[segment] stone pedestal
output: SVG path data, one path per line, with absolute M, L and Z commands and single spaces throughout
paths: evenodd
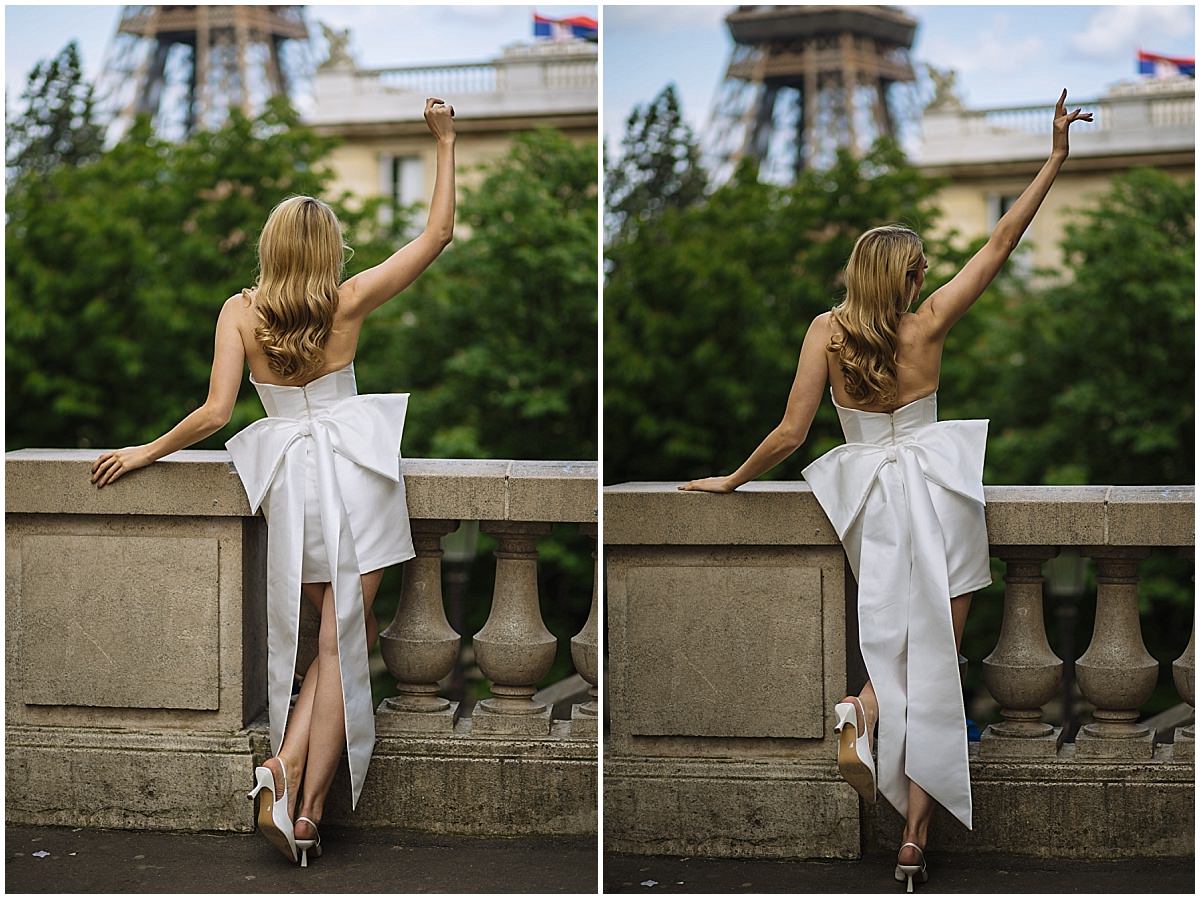
M 1038 546 L 997 546 L 992 550 L 1007 563 L 1003 622 L 996 648 L 983 662 L 983 680 L 992 696 L 1000 703 L 1003 722 L 987 726 L 981 738 L 981 751 L 987 757 L 1047 758 L 1055 755 L 1061 742 L 1061 730 L 1041 720 L 1043 705 L 1055 695 L 1062 677 L 1063 663 L 1050 648 L 1044 626 L 1041 566 L 1055 554 L 1054 548 Z
M 1087 650 L 1076 663 L 1077 681 L 1082 695 L 1096 707 L 1092 722 L 1080 729 L 1075 742 L 1077 757 L 1081 759 L 1107 759 L 1148 760 L 1153 757 L 1154 735 L 1152 730 L 1138 721 L 1140 707 L 1152 693 L 1157 679 L 1158 663 L 1146 650 L 1141 633 L 1137 604 L 1138 565 L 1150 552 L 1142 547 L 1094 547 L 1082 550 L 1097 563 L 1097 605 L 1092 640 Z
M 476 660 L 481 670 L 492 682 L 492 697 L 479 702 L 473 713 L 473 733 L 477 735 L 504 735 L 545 736 L 550 732 L 551 709 L 533 699 L 537 682 L 547 674 L 553 663 L 557 647 L 556 638 L 545 627 L 540 610 L 537 580 L 537 539 L 551 532 L 550 524 L 522 522 L 489 521 L 482 523 L 481 529 L 498 538 L 496 574 L 491 612 L 484 626 L 473 638 Z
M 458 526 L 458 521 L 429 519 L 412 521 L 415 557 L 404 564 L 401 597 L 393 621 L 380 635 L 381 652 L 389 671 L 397 680 L 398 695 L 384 700 L 378 708 L 378 726 L 387 732 L 413 732 L 446 733 L 453 731 L 458 705 L 438 695 L 438 681 L 451 671 L 459 651 L 460 637 L 450 626 L 445 616 L 441 588 L 441 539 Z

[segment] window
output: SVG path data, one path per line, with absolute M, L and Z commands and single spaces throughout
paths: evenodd
M 422 157 L 415 155 L 400 156 L 388 154 L 380 154 L 380 193 L 391 202 L 384 205 L 381 211 L 384 221 L 390 221 L 398 209 L 424 200 L 424 169 Z M 421 231 L 423 226 L 420 221 L 410 222 L 410 238 Z

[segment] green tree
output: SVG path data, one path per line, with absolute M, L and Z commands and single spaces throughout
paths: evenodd
M 256 237 L 273 205 L 292 192 L 326 196 L 347 224 L 359 268 L 376 263 L 393 250 L 397 237 L 375 225 L 374 204 L 350 208 L 343 197 L 327 197 L 331 172 L 319 162 L 335 142 L 303 127 L 286 101 L 276 101 L 255 121 L 235 113 L 226 127 L 174 144 L 155 138 L 145 117 L 119 143 L 92 162 L 24 174 L 11 184 L 7 193 L 6 290 L 7 446 L 117 446 L 153 440 L 203 400 L 207 392 L 216 317 L 225 298 L 253 282 Z M 230 426 L 197 446 L 218 449 L 233 431 L 263 414 L 252 388 L 246 388 Z
M 94 120 L 95 106 L 93 87 L 84 77 L 77 43 L 72 41 L 50 61 L 39 61 L 29 75 L 21 98 L 25 110 L 7 124 L 8 144 L 6 159 L 9 180 L 29 175 L 44 175 L 62 164 L 77 165 L 96 159 L 103 148 L 103 128 Z
M 845 260 L 861 232 L 887 221 L 904 221 L 924 236 L 931 267 L 927 291 L 953 275 L 968 258 L 955 233 L 940 239 L 929 235 L 940 214 L 930 200 L 938 182 L 908 165 L 895 141 L 881 137 L 860 160 L 843 150 L 830 170 L 806 172 L 791 186 L 759 182 L 755 162 L 745 158 L 727 183 L 688 207 L 658 211 L 654 227 L 615 237 L 606 250 L 610 268 L 605 290 L 605 476 L 611 482 L 633 479 L 682 479 L 733 470 L 782 415 L 805 331 L 814 316 L 838 302 Z M 807 460 L 842 441 L 834 408 L 825 403 L 819 410 L 808 446 L 769 476 L 797 478 Z M 954 389 L 944 405 L 945 414 L 956 414 L 974 400 Z M 978 337 L 969 327 L 953 337 L 962 348 Z M 1009 276 L 1002 276 L 990 291 L 999 298 L 1008 287 Z M 963 358 L 962 365 L 987 365 L 987 361 Z
M 414 392 L 410 415 L 416 431 L 409 452 L 444 457 L 572 459 L 596 459 L 597 401 L 596 144 L 575 144 L 555 129 L 543 128 L 516 136 L 507 155 L 485 166 L 485 175 L 478 187 L 464 189 L 458 219 L 470 235 L 460 239 L 401 297 L 380 309 L 363 335 L 363 348 L 374 360 L 371 375 Z
M 1183 484 L 1194 482 L 1194 179 L 1181 183 L 1154 168 L 1136 168 L 1112 179 L 1108 191 L 1093 205 L 1078 210 L 1066 227 L 1063 248 L 1070 278 L 1026 297 L 997 323 L 996 350 L 1013 362 L 985 394 L 1002 426 L 988 441 L 997 483 Z
M 613 240 L 618 232 L 628 239 L 638 229 L 666 210 L 687 208 L 702 198 L 706 187 L 707 177 L 699 162 L 700 152 L 697 140 L 683 117 L 675 86 L 672 82 L 650 103 L 635 107 L 627 119 L 620 157 L 612 162 L 606 152 L 605 193 L 609 238 Z

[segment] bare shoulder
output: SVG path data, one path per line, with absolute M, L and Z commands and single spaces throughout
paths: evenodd
M 241 331 L 254 327 L 256 324 L 252 301 L 253 293 L 252 288 L 242 292 L 237 293 L 227 298 L 223 305 L 219 318 L 230 321 Z
M 254 288 L 247 288 L 230 296 L 225 303 L 226 307 L 233 309 L 244 310 L 252 309 L 254 293 Z
M 913 337 L 928 340 L 936 340 L 944 337 L 937 320 L 933 313 L 931 302 L 933 295 L 931 294 L 914 312 L 906 313 L 902 316 L 901 323 Z
M 831 310 L 827 310 L 815 316 L 810 327 L 816 337 L 820 337 L 825 345 L 836 338 L 840 338 L 841 332 L 836 317 Z

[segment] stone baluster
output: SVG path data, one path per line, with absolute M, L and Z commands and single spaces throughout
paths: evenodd
M 459 704 L 438 696 L 438 682 L 452 670 L 459 651 L 461 637 L 449 625 L 444 611 L 441 581 L 442 538 L 458 526 L 458 521 L 414 519 L 411 523 L 416 557 L 404 563 L 400 602 L 391 624 L 380 635 L 381 653 L 389 671 L 397 680 L 399 695 L 385 699 L 378 708 L 377 727 L 378 732 L 453 732 Z
M 1145 650 L 1138 612 L 1138 565 L 1151 551 L 1146 547 L 1096 546 L 1083 548 L 1083 552 L 1093 558 L 1097 566 L 1097 593 L 1094 628 L 1089 648 L 1076 662 L 1076 677 L 1081 694 L 1095 706 L 1092 722 L 1081 728 L 1076 738 L 1076 754 L 1080 758 L 1147 760 L 1153 757 L 1153 732 L 1146 725 L 1138 723 L 1139 707 L 1151 696 L 1157 680 L 1159 663 Z
M 992 551 L 1006 563 L 1003 623 L 996 647 L 983 662 L 982 677 L 986 687 L 1000 705 L 1004 721 L 987 727 L 981 738 L 981 755 L 985 757 L 1054 757 L 1062 737 L 1061 729 L 1041 720 L 1043 705 L 1054 697 L 1062 678 L 1063 662 L 1049 646 L 1044 623 L 1042 565 L 1057 552 L 1052 546 L 996 546 Z
M 572 660 L 578 672 L 590 685 L 587 702 L 573 706 L 570 729 L 571 737 L 594 740 L 597 736 L 597 716 L 598 650 L 597 646 L 598 626 L 598 570 L 596 565 L 597 551 L 593 549 L 592 554 L 594 575 L 592 597 L 588 619 L 581 631 L 571 639 Z M 580 532 L 595 539 L 597 532 L 596 524 L 580 524 Z
M 476 661 L 482 673 L 492 681 L 492 697 L 481 701 L 474 710 L 472 732 L 477 735 L 506 735 L 546 736 L 550 734 L 551 710 L 544 704 L 533 699 L 537 682 L 549 672 L 556 654 L 557 640 L 544 625 L 540 610 L 537 579 L 537 539 L 551 532 L 550 524 L 524 522 L 492 521 L 480 523 L 482 530 L 498 539 L 499 545 L 494 554 L 497 560 L 492 607 L 485 625 L 473 638 Z
M 1194 623 L 1186 651 L 1172 664 L 1174 681 L 1180 696 L 1193 708 L 1193 724 L 1175 729 L 1173 756 L 1175 761 L 1194 762 L 1194 723 L 1195 701 L 1194 655 L 1195 627 Z M 1180 551 L 1181 556 L 1192 558 L 1195 551 L 1191 546 Z

